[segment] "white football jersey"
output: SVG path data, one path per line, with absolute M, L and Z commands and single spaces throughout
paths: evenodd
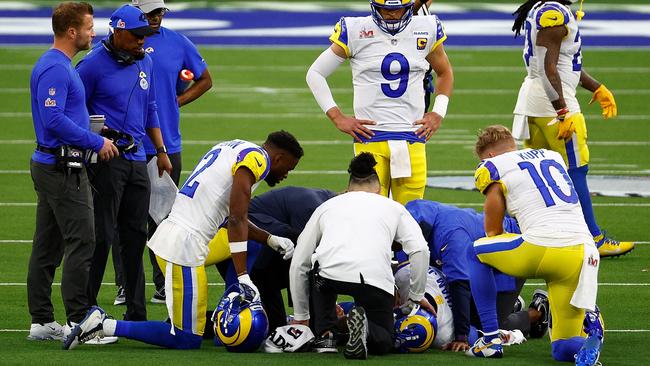
M 253 143 L 241 140 L 232 140 L 215 145 L 199 162 L 178 192 L 169 215 L 160 225 L 147 245 L 160 257 L 173 263 L 188 266 L 202 265 L 208 252 L 208 243 L 213 238 L 220 226 L 225 225 L 229 212 L 230 196 L 234 174 L 239 167 L 246 167 L 254 174 L 256 182 L 250 191 L 254 191 L 270 170 L 270 160 L 265 150 Z
M 374 130 L 396 132 L 411 132 L 418 129 L 412 123 L 424 116 L 424 99 L 423 78 L 430 65 L 425 58 L 447 38 L 439 18 L 434 15 L 429 16 L 415 16 L 404 30 L 393 36 L 381 30 L 374 22 L 372 16 L 362 17 L 343 17 L 336 25 L 334 33 L 330 38 L 332 42 L 339 45 L 344 49 L 350 60 L 354 90 L 354 112 L 356 118 L 372 120 L 378 124 L 368 127 Z
M 502 154 L 482 161 L 475 172 L 475 183 L 479 191 L 483 192 L 493 183 L 500 184 L 504 193 L 508 212 L 517 219 L 522 232 L 523 239 L 534 244 L 552 247 L 559 247 L 594 242 L 584 219 L 579 200 L 561 155 L 554 151 L 543 149 L 523 149 Z
M 433 299 L 437 308 L 436 318 L 438 327 L 433 343 L 434 347 L 441 348 L 444 344 L 454 341 L 454 328 L 451 297 L 446 277 L 441 271 L 433 267 L 429 267 L 427 277 L 425 292 L 430 301 Z M 409 295 L 410 273 L 410 263 L 398 269 L 395 275 L 395 284 L 398 290 L 401 306 L 407 301 Z
M 557 2 L 539 3 L 533 6 L 529 13 L 525 23 L 525 43 L 523 53 L 523 57 L 526 67 L 527 75 L 521 87 L 514 113 L 527 116 L 538 117 L 556 117 L 556 112 L 545 92 L 541 78 L 547 76 L 543 75 L 544 56 L 536 54 L 535 46 L 538 32 L 545 27 L 564 26 L 568 33 L 561 43 L 557 69 L 562 82 L 563 96 L 568 107 L 571 112 L 580 112 L 580 106 L 576 97 L 576 89 L 579 83 L 582 66 L 581 39 L 577 22 L 570 8 Z

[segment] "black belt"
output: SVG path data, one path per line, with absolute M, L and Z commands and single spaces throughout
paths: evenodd
M 35 150 L 56 156 L 58 153 L 59 148 L 58 147 L 54 148 L 49 148 L 38 144 Z

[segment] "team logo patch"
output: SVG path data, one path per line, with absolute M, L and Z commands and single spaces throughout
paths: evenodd
M 147 80 L 143 78 L 141 78 L 140 81 L 140 85 L 141 89 L 146 90 L 147 90 L 149 85 L 148 84 Z
M 593 257 L 595 256 L 591 255 L 588 259 L 588 265 L 595 267 L 598 267 L 598 262 L 599 260 Z
M 54 88 L 49 88 L 48 93 L 50 96 L 54 96 L 56 93 L 56 89 Z
M 45 107 L 55 107 L 56 105 L 56 101 L 55 99 L 47 98 L 44 103 Z
M 124 28 L 126 27 L 125 22 L 121 19 L 119 19 L 117 23 L 116 28 Z
M 425 49 L 428 42 L 428 39 L 426 38 L 417 38 L 417 49 L 419 50 L 423 50 Z
M 359 38 L 363 39 L 364 38 L 372 38 L 374 37 L 374 33 L 373 30 L 366 30 L 365 28 L 361 30 L 359 34 Z
M 391 43 L 394 47 L 395 46 L 398 44 L 398 39 L 391 39 Z
M 145 50 L 145 52 L 149 54 L 149 53 L 153 53 L 154 51 L 153 47 L 147 47 Z
M 147 76 L 145 72 L 144 71 L 140 71 L 139 76 L 141 78 L 146 78 Z

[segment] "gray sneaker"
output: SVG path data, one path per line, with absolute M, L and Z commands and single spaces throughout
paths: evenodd
M 102 309 L 97 306 L 93 306 L 88 312 L 83 320 L 73 328 L 70 334 L 65 338 L 62 349 L 67 350 L 75 348 L 78 344 L 87 342 L 97 337 L 104 337 L 103 328 L 103 320 L 107 318 L 106 314 Z
M 164 287 L 156 290 L 154 294 L 150 300 L 151 303 L 158 304 L 165 304 L 166 302 L 166 296 L 165 289 Z
M 124 305 L 126 304 L 126 300 L 124 287 L 120 286 L 118 287 L 118 291 L 114 301 L 113 305 Z
M 338 351 L 336 347 L 336 336 L 331 332 L 329 332 L 324 335 L 319 335 L 321 336 L 316 337 L 312 346 L 312 351 L 319 353 L 337 353 Z
M 351 309 L 348 315 L 347 322 L 349 330 L 349 340 L 345 346 L 344 353 L 345 358 L 350 359 L 367 359 L 368 353 L 367 343 L 368 329 L 368 321 L 363 307 L 357 306 Z
M 55 321 L 48 323 L 35 323 L 31 324 L 29 334 L 27 338 L 29 340 L 62 340 L 64 337 L 64 329 L 60 324 Z

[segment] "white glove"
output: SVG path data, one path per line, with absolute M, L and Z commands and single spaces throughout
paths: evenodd
M 259 291 L 250 278 L 248 274 L 244 274 L 239 276 L 238 277 L 239 284 L 242 288 L 242 296 L 248 297 L 248 300 L 252 302 L 259 301 L 260 299 Z
M 267 243 L 269 247 L 281 254 L 283 254 L 283 259 L 286 260 L 290 259 L 292 256 L 295 248 L 293 243 L 290 239 L 273 235 L 270 235 L 267 240 Z

